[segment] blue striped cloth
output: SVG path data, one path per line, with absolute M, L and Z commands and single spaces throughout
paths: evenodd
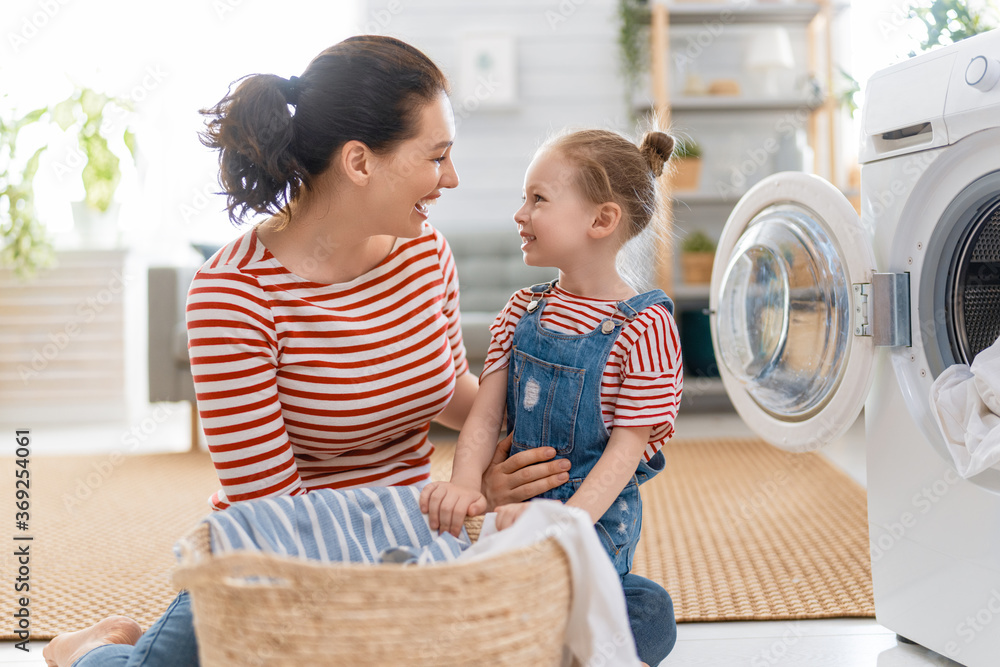
M 419 564 L 455 560 L 471 543 L 463 528 L 461 539 L 444 532 L 441 536 L 430 530 L 426 517 L 419 509 L 420 489 L 410 486 L 391 486 L 343 490 L 320 489 L 298 496 L 285 496 L 235 503 L 228 509 L 214 513 L 205 519 L 211 528 L 211 543 L 213 554 L 242 550 L 254 550 L 289 557 L 327 562 L 382 563 L 414 562 Z

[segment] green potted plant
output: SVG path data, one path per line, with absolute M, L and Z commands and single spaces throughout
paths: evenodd
M 911 4 L 909 8 L 911 16 L 918 18 L 924 25 L 927 31 L 927 38 L 920 43 L 921 50 L 926 51 L 937 46 L 951 44 L 972 36 L 988 31 L 996 27 L 997 18 L 994 5 L 993 12 L 986 8 L 972 8 L 966 0 L 923 0 L 922 2 Z M 909 55 L 913 57 L 916 53 L 911 51 Z
M 687 284 L 707 284 L 711 282 L 712 268 L 717 244 L 706 234 L 699 230 L 687 235 L 681 244 L 681 266 L 683 282 Z
M 620 66 L 625 86 L 625 97 L 627 107 L 634 118 L 635 110 L 633 100 L 648 58 L 644 37 L 648 37 L 645 28 L 649 21 L 649 5 L 643 0 L 618 0 L 618 15 L 619 23 L 618 40 Z
M 39 121 L 46 114 L 47 108 L 39 108 L 17 118 L 5 118 L 0 114 L 0 265 L 11 269 L 20 280 L 30 279 L 41 268 L 51 265 L 54 259 L 52 244 L 35 212 L 33 183 L 45 145 L 37 149 L 22 167 L 18 162 L 17 147 L 18 135 L 23 128 Z
M 702 152 L 700 146 L 692 139 L 676 141 L 670 162 L 674 165 L 671 175 L 671 190 L 676 191 L 693 191 L 698 189 L 700 181 Z
M 125 111 L 132 110 L 128 103 L 87 88 L 79 88 L 68 98 L 54 107 L 51 113 L 53 121 L 64 131 L 75 129 L 78 144 L 85 161 L 81 175 L 85 193 L 84 201 L 73 203 L 74 222 L 84 243 L 106 241 L 117 236 L 117 204 L 113 199 L 121 178 L 121 159 L 110 144 L 108 135 L 112 124 L 106 116 L 107 105 L 112 104 Z M 129 128 L 125 126 L 122 136 L 123 142 L 133 160 L 135 159 L 135 137 Z

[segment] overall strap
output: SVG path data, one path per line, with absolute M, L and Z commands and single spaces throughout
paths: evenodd
M 544 283 L 533 285 L 529 288 L 532 293 L 531 299 L 527 305 L 526 309 L 528 313 L 533 313 L 538 307 L 543 296 L 552 290 L 558 281 L 558 278 L 546 283 Z
M 635 296 L 625 301 L 618 302 L 617 306 L 618 312 L 622 314 L 627 320 L 631 320 L 638 316 L 639 312 L 652 305 L 657 304 L 664 304 L 672 315 L 674 311 L 674 306 L 672 301 L 661 289 L 655 289 Z

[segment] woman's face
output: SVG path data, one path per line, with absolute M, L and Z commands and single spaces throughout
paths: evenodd
M 443 91 L 435 100 L 424 105 L 419 114 L 418 134 L 400 145 L 386 160 L 374 193 L 377 209 L 385 215 L 383 219 L 387 227 L 385 233 L 405 238 L 412 238 L 420 235 L 423 222 L 428 219 L 430 208 L 440 195 L 442 189 L 456 187 L 460 181 L 450 156 L 455 134 L 455 126 L 451 103 Z

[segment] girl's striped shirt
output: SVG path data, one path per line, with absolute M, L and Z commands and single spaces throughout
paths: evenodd
M 426 223 L 419 238 L 397 239 L 390 253 L 377 267 L 348 283 L 326 284 L 307 281 L 284 268 L 251 230 L 218 251 L 196 274 L 188 295 L 187 318 L 190 357 L 201 420 L 222 488 L 210 498 L 213 508 L 221 509 L 236 501 L 287 494 L 296 495 L 311 489 L 415 484 L 429 478 L 429 423 L 450 401 L 457 377 L 468 371 L 459 318 L 458 280 L 453 257 L 444 237 Z M 326 251 L 317 247 L 317 261 L 322 261 Z
M 610 429 L 615 426 L 635 427 L 652 426 L 652 431 L 644 455 L 645 460 L 652 458 L 672 435 L 683 386 L 683 376 L 681 352 L 675 321 L 666 306 L 657 304 L 647 308 L 623 328 L 609 356 L 602 381 L 601 404 L 604 423 Z M 615 316 L 617 300 L 601 300 L 582 297 L 569 293 L 557 285 L 543 297 L 547 301 L 541 317 L 542 328 L 564 334 L 587 334 L 599 326 L 603 320 Z M 514 329 L 524 314 L 533 294 L 528 287 L 515 293 L 490 327 L 492 338 L 482 376 L 507 366 Z

